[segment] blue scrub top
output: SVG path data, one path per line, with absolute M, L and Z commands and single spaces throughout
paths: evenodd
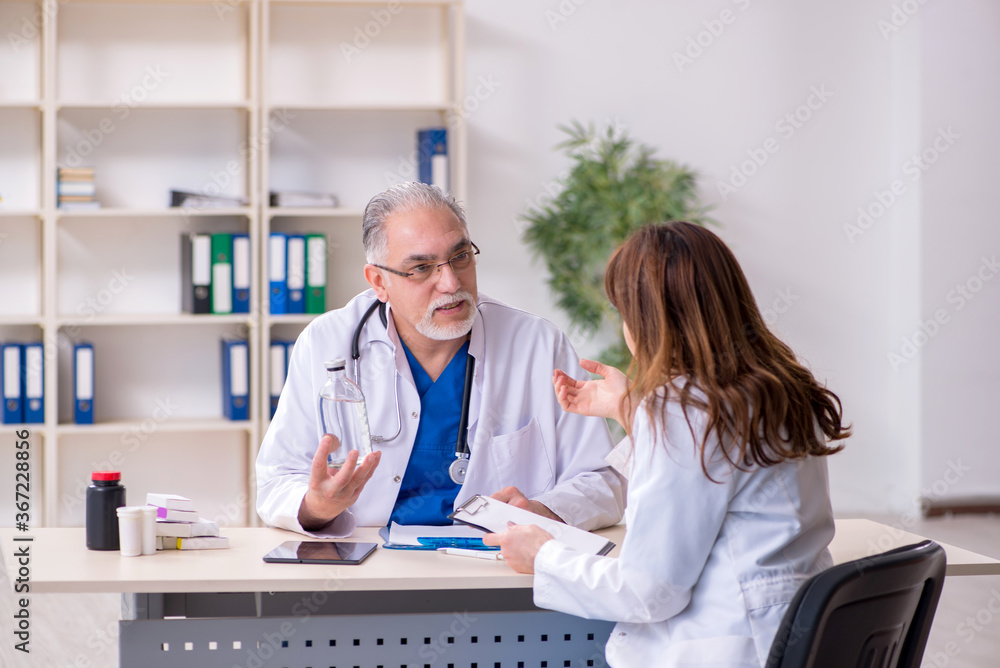
M 460 488 L 449 476 L 448 468 L 455 459 L 455 449 L 458 432 L 470 342 L 466 341 L 449 363 L 435 383 L 408 349 L 403 345 L 421 402 L 421 416 L 413 447 L 390 520 L 404 525 L 447 525 L 453 522 L 446 517 L 454 510 L 454 502 Z

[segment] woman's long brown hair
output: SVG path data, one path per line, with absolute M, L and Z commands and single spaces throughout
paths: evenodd
M 700 446 L 702 469 L 708 475 L 705 446 L 714 431 L 726 457 L 735 467 L 770 466 L 786 460 L 834 454 L 844 447 L 826 444 L 850 436 L 851 426 L 843 426 L 841 401 L 833 392 L 820 385 L 789 348 L 768 330 L 742 271 L 730 249 L 713 232 L 685 221 L 641 227 L 612 255 L 605 274 L 605 287 L 611 303 L 618 310 L 634 341 L 634 356 L 628 372 L 633 381 L 621 405 L 625 416 L 643 399 L 652 425 L 663 423 L 666 401 L 678 400 L 686 416 L 690 406 L 706 412 L 707 424 Z

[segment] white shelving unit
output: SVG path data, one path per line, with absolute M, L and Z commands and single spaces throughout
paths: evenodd
M 0 48 L 0 307 L 0 341 L 44 341 L 46 348 L 44 425 L 0 425 L 0 457 L 13 457 L 14 433 L 26 428 L 32 433 L 32 520 L 35 525 L 82 526 L 84 493 L 91 469 L 121 468 L 131 503 L 140 502 L 146 491 L 170 491 L 194 497 L 204 515 L 232 525 L 255 524 L 253 462 L 269 417 L 268 347 L 272 338 L 293 339 L 314 316 L 268 314 L 265 241 L 272 230 L 323 233 L 328 237 L 327 309 L 336 308 L 365 287 L 360 230 L 362 207 L 373 194 L 398 181 L 416 178 L 416 130 L 431 126 L 448 126 L 452 192 L 465 200 L 465 129 L 462 120 L 463 6 L 461 0 L 389 3 L 363 0 L 78 0 L 68 3 L 0 0 L 0 27 L 9 38 Z M 251 314 L 225 316 L 181 314 L 179 235 L 194 232 L 247 232 L 251 242 Z M 250 420 L 233 422 L 222 418 L 219 340 L 225 337 L 247 338 L 251 354 Z M 95 345 L 95 425 L 73 424 L 72 344 L 84 340 Z M 56 208 L 56 167 L 94 166 L 100 210 L 67 211 Z M 168 208 L 170 189 L 240 196 L 248 206 L 192 212 Z M 267 206 L 271 190 L 334 192 L 342 207 L 325 209 L 280 209 Z M 1 500 L 0 526 L 13 523 L 13 503 Z

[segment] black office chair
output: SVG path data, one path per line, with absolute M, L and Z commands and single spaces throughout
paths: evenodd
M 928 540 L 870 557 L 838 565 L 814 576 L 804 583 L 790 604 L 770 650 L 766 668 L 919 668 L 943 585 L 946 561 L 944 550 L 936 543 Z

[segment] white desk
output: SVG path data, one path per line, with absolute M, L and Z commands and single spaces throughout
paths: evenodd
M 420 552 L 379 549 L 361 567 L 263 563 L 262 555 L 297 534 L 269 528 L 226 528 L 231 547 L 227 550 L 168 551 L 138 558 L 123 558 L 116 552 L 87 551 L 82 528 L 52 528 L 23 533 L 0 528 L 0 550 L 8 573 L 17 578 L 18 563 L 11 558 L 18 547 L 29 546 L 31 592 L 114 592 L 123 594 L 120 650 L 122 668 L 188 665 L 262 668 L 266 666 L 407 666 L 442 665 L 516 668 L 521 662 L 525 666 L 603 665 L 603 645 L 613 624 L 539 611 L 532 606 L 531 576 L 516 574 L 502 563 Z M 867 520 L 839 520 L 831 551 L 837 564 L 924 540 L 920 536 Z M 1000 574 L 999 560 L 942 543 L 948 558 L 947 575 Z M 351 540 L 381 543 L 374 528 L 359 529 Z M 625 529 L 619 525 L 599 532 L 620 545 Z

